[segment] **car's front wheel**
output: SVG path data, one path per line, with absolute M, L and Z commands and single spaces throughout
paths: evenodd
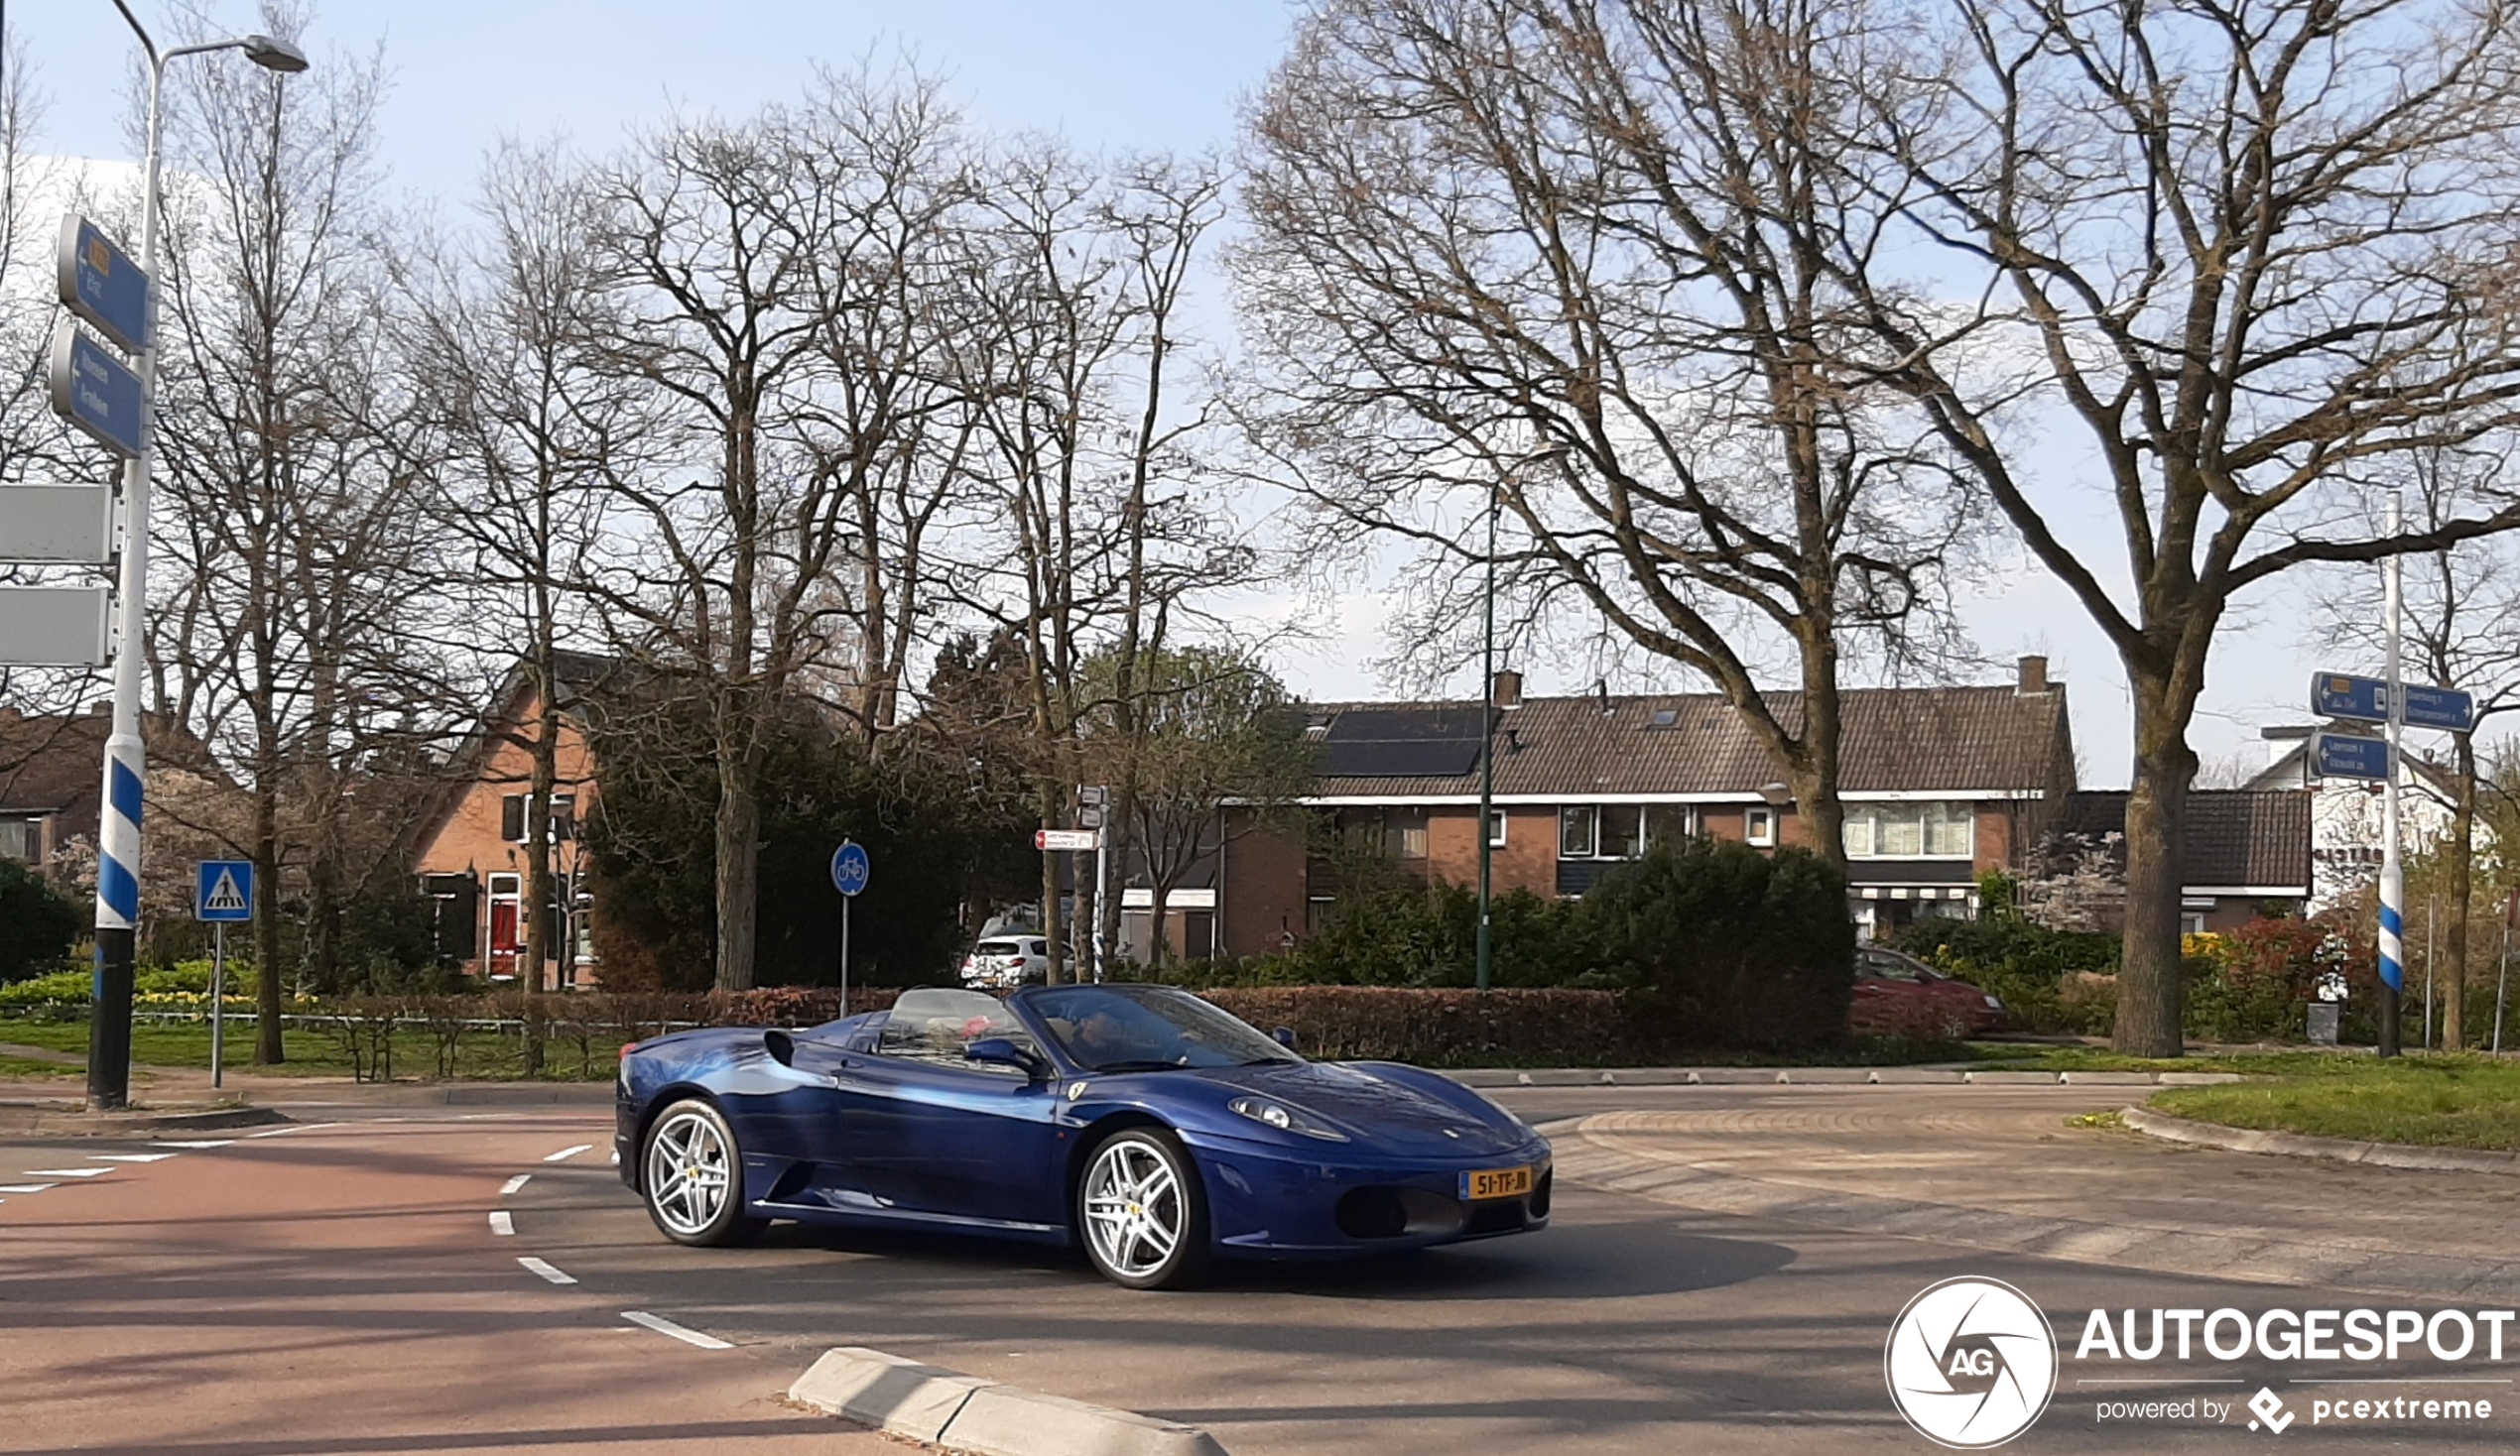
M 1097 1271 L 1117 1284 L 1138 1289 L 1179 1288 L 1195 1282 L 1205 1271 L 1209 1254 L 1206 1206 L 1195 1164 L 1181 1142 L 1166 1130 L 1141 1127 L 1118 1131 L 1098 1145 L 1086 1160 L 1075 1198 L 1084 1251 Z
M 646 1140 L 641 1170 L 644 1198 L 653 1222 L 671 1240 L 686 1245 L 707 1247 L 744 1243 L 759 1234 L 766 1223 L 743 1214 L 741 1157 L 733 1131 L 721 1112 L 705 1100 L 688 1099 L 671 1105 L 654 1123 Z

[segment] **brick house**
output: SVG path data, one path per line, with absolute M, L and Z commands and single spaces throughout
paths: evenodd
M 1763 847 L 1808 843 L 1808 833 L 1768 759 L 1734 709 L 1717 694 L 1520 698 L 1512 674 L 1500 674 L 1493 723 L 1493 882 L 1497 889 L 1580 897 L 1609 868 L 1667 837 L 1701 833 Z M 1850 689 L 1843 695 L 1842 782 L 1853 910 L 1861 930 L 1875 936 L 1922 915 L 1971 913 L 1980 871 L 2019 869 L 2077 784 L 2064 684 L 2048 679 L 2044 658 L 2023 658 L 2015 682 L 1984 686 Z M 1410 873 L 1464 884 L 1476 883 L 1481 705 L 1475 702 L 1319 704 L 1307 728 L 1321 750 L 1318 787 L 1306 805 L 1348 834 L 1375 835 Z M 1337 900 L 1335 875 L 1287 835 L 1255 832 L 1228 839 L 1204 898 L 1221 954 L 1254 955 L 1281 948 L 1319 924 Z M 1798 694 L 1774 693 L 1769 700 L 1789 726 L 1800 714 Z
M 524 973 L 525 927 L 523 905 L 531 845 L 526 810 L 532 772 L 529 728 L 542 711 L 530 675 L 521 669 L 510 674 L 495 703 L 449 765 L 448 785 L 416 837 L 415 872 L 437 908 L 439 949 L 462 962 L 467 973 L 508 981 Z M 561 694 L 552 842 L 546 847 L 555 878 L 555 910 L 567 910 L 568 934 L 555 936 L 553 960 L 543 968 L 542 985 L 593 986 L 592 890 L 585 883 L 576 823 L 595 800 L 596 770 L 583 719 L 585 697 L 615 666 L 609 659 L 563 653 L 558 662 Z

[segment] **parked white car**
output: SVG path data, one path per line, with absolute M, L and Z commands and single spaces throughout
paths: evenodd
M 1009 989 L 1046 982 L 1049 964 L 1048 940 L 1038 935 L 1012 934 L 981 938 L 961 965 L 960 980 L 965 987 L 976 989 Z

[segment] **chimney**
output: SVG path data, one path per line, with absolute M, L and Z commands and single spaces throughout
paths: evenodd
M 1491 708 L 1502 710 L 1514 710 L 1521 706 L 1523 674 L 1516 670 L 1500 669 L 1493 674 L 1490 703 Z
M 2048 659 L 2041 655 L 2025 655 L 2018 660 L 2018 693 L 2022 695 L 2037 695 L 2046 693 L 2050 686 L 2047 673 Z

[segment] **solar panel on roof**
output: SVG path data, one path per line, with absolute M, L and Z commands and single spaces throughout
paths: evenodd
M 1386 777 L 1457 777 L 1469 773 L 1477 763 L 1482 735 L 1482 715 L 1475 709 L 1360 709 L 1340 713 L 1320 742 L 1316 771 L 1323 777 L 1377 778 Z

